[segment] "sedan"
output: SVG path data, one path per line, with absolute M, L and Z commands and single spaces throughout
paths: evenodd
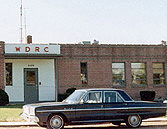
M 62 102 L 42 103 L 23 105 L 23 112 L 21 116 L 26 120 L 30 122 L 37 122 L 41 126 L 47 126 L 48 129 L 63 129 L 65 125 L 70 125 L 79 124 L 77 125 L 86 124 L 99 123 L 110 122 L 115 125 L 119 125 L 124 122 L 129 127 L 136 128 L 141 125 L 143 119 L 164 116 L 166 115 L 167 108 L 167 104 L 163 103 L 150 102 L 138 101 L 134 101 L 124 90 L 118 89 L 106 89 L 81 89 L 74 92 L 66 99 Z

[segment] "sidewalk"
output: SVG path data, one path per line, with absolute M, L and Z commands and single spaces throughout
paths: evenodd
M 39 126 L 35 123 L 27 122 L 0 122 L 0 127 L 12 127 L 25 126 Z M 149 119 L 143 120 L 143 122 L 157 122 L 161 121 L 162 123 L 162 121 L 167 122 L 167 118 L 151 118 Z
M 0 122 L 0 127 L 12 127 L 25 126 L 38 126 L 37 123 L 27 122 Z

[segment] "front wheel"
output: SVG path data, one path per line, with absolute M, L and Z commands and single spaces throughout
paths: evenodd
M 126 121 L 126 125 L 129 127 L 136 128 L 140 126 L 142 122 L 142 120 L 140 116 L 138 115 L 131 115 L 130 117 L 129 115 Z
M 62 116 L 60 115 L 53 115 L 50 117 L 49 118 L 47 122 L 47 128 L 50 129 L 63 129 L 64 127 L 64 120 Z

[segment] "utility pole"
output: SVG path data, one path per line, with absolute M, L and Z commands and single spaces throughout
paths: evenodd
M 25 43 L 27 39 L 27 31 L 26 18 L 26 9 L 24 7 L 24 18 L 25 26 L 24 24 L 25 34 Z
M 21 0 L 20 13 L 20 42 L 22 45 L 23 41 L 23 33 L 22 30 L 23 32 L 22 23 L 22 0 Z

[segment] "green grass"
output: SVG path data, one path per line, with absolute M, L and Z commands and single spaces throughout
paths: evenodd
M 0 106 L 0 122 L 19 122 L 24 121 L 20 116 L 20 115 L 22 112 L 22 108 L 23 104 L 10 104 L 12 105 L 4 106 Z

